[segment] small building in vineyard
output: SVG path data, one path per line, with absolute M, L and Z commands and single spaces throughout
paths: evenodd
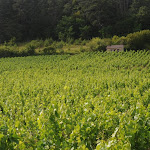
M 110 45 L 112 46 L 107 46 L 106 49 L 108 52 L 115 52 L 113 51 L 119 52 L 124 51 L 124 45 Z

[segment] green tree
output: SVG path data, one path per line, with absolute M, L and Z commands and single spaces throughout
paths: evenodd
M 7 41 L 11 39 L 12 37 L 16 37 L 19 38 L 20 36 L 20 27 L 17 21 L 18 21 L 18 18 L 15 16 L 17 16 L 17 12 L 15 11 L 13 7 L 14 1 L 12 0 L 0 0 L 0 42 L 4 42 L 5 40 Z
M 149 8 L 150 4 L 150 1 L 148 0 L 144 0 L 140 1 L 138 0 L 134 0 L 131 6 L 131 7 L 130 11 L 133 16 L 135 16 L 136 20 L 135 19 L 136 24 L 140 24 L 141 26 L 140 30 L 141 29 L 150 29 L 150 14 L 149 16 L 150 12 L 150 6 Z

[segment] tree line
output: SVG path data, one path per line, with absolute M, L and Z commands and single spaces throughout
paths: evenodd
M 70 39 L 77 39 L 79 38 L 84 39 L 88 39 L 98 36 L 102 38 L 104 37 L 106 38 L 115 35 L 121 36 L 133 32 L 139 31 L 145 29 L 150 29 L 150 0 L 88 0 L 0 0 L 0 43 L 7 41 L 14 37 L 19 41 L 26 41 L 34 39 L 44 39 L 50 37 L 56 40 L 61 40 L 66 41 Z

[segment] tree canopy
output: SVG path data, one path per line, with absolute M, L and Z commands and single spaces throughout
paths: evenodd
M 88 0 L 0 0 L 0 42 L 6 41 L 14 37 L 19 41 L 23 41 L 30 40 L 38 38 L 41 39 L 50 37 L 57 40 L 62 40 L 66 41 L 68 38 L 75 39 L 79 38 L 86 39 L 97 36 L 102 37 L 110 37 L 114 35 L 119 35 L 117 36 L 126 35 L 129 33 L 145 29 L 150 29 L 150 0 Z

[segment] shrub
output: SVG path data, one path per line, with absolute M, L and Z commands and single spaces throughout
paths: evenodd
M 52 38 L 49 38 L 44 41 L 44 46 L 47 47 L 49 46 L 54 42 Z
M 69 44 L 73 44 L 74 43 L 74 39 L 72 38 L 67 38 L 66 42 Z
M 64 42 L 62 41 L 58 42 L 57 42 L 55 46 L 56 48 L 61 49 L 63 48 L 64 44 Z
M 80 45 L 82 43 L 82 39 L 80 37 L 78 40 L 77 38 L 74 42 L 75 45 Z
M 84 39 L 81 43 L 81 45 L 86 45 L 87 41 L 85 40 Z
M 119 37 L 115 35 L 115 36 L 112 37 L 112 45 L 123 45 L 121 44 L 126 45 L 127 44 L 127 40 L 126 37 L 122 36 L 123 37 Z
M 35 53 L 35 47 L 32 45 L 27 45 L 25 49 L 26 54 L 29 55 L 34 55 Z
M 56 52 L 56 51 L 55 47 L 49 46 L 50 47 L 45 47 L 43 50 L 44 53 L 47 54 L 55 54 Z
M 4 45 L 5 46 L 16 46 L 16 38 L 14 37 L 12 38 L 7 42 L 5 40 Z
M 80 48 L 80 52 L 85 52 L 87 50 L 81 46 Z
M 130 49 L 136 49 L 134 50 L 143 49 L 150 49 L 150 30 L 143 30 L 143 31 L 132 33 L 127 35 L 126 40 L 127 44 L 127 48 Z
M 128 34 L 126 37 L 122 36 L 123 37 L 119 37 L 115 35 L 116 36 L 113 36 L 112 40 L 112 44 L 115 45 L 121 44 L 125 45 L 125 48 L 129 50 L 132 49 L 137 50 L 142 49 L 140 50 L 145 49 L 147 50 L 150 49 L 150 30 L 144 30 L 142 31 L 141 31 L 133 33 Z
M 44 40 L 33 40 L 26 45 L 30 47 L 31 45 L 35 48 L 42 47 L 44 42 L 42 41 Z
M 120 44 L 120 37 L 119 37 L 115 35 L 112 37 L 112 43 L 113 45 L 117 45 Z
M 8 43 L 9 46 L 16 46 L 16 38 L 14 36 L 13 39 L 12 37 Z
M 88 44 L 87 42 L 87 46 L 91 49 L 88 50 L 93 51 L 105 51 L 106 49 L 107 44 L 108 42 L 104 39 L 97 38 L 93 38 L 91 41 L 90 40 Z
M 64 54 L 64 50 L 63 49 L 59 49 L 58 52 L 60 54 Z
M 16 50 L 18 48 L 14 47 L 6 46 L 1 46 L 0 49 L 0 57 L 12 57 L 20 55 L 19 54 Z
M 56 48 L 57 48 L 57 42 L 55 41 L 49 46 Z M 46 47 L 48 47 L 47 45 Z

